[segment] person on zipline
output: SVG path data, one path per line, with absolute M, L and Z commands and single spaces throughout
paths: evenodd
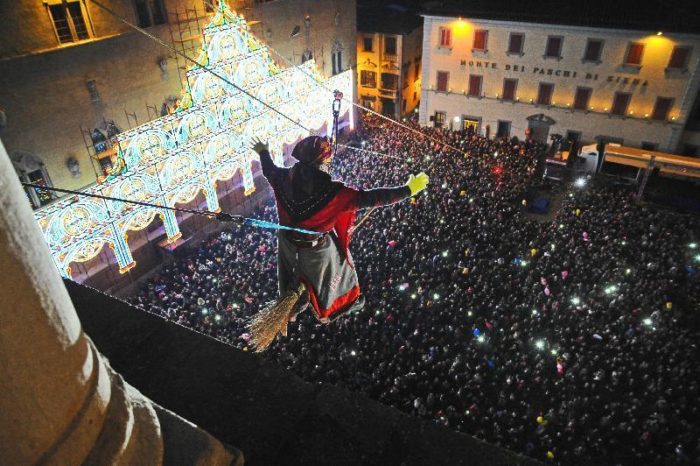
M 278 280 L 280 299 L 257 314 L 250 322 L 251 342 L 258 352 L 265 350 L 280 332 L 286 336 L 287 323 L 310 304 L 317 319 L 325 324 L 348 312 L 363 309 L 365 299 L 361 294 L 357 276 L 349 249 L 351 231 L 358 209 L 386 206 L 414 196 L 426 188 L 430 178 L 424 173 L 410 176 L 405 186 L 364 190 L 356 190 L 332 178 L 329 174 L 333 153 L 330 141 L 325 137 L 309 136 L 294 146 L 291 156 L 299 161 L 290 168 L 279 167 L 274 164 L 267 144 L 255 139 L 253 148 L 259 155 L 263 174 L 273 188 L 280 224 L 321 233 L 316 235 L 280 230 L 278 237 Z

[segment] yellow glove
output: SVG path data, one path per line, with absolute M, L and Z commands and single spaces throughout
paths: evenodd
M 429 178 L 427 174 L 422 172 L 417 175 L 410 175 L 409 179 L 405 185 L 409 188 L 413 197 L 421 191 L 425 189 L 429 182 Z

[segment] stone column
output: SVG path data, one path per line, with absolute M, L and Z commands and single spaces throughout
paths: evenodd
M 154 404 L 126 382 L 108 364 L 82 329 L 73 305 L 62 282 L 4 147 L 0 141 L 0 456 L 2 464 L 54 464 L 58 465 L 101 464 L 163 465 L 164 449 L 170 460 L 185 437 L 198 451 L 182 451 L 189 464 L 242 464 L 242 456 L 229 452 L 222 444 L 202 430 Z M 163 438 L 162 425 L 170 432 L 177 438 Z

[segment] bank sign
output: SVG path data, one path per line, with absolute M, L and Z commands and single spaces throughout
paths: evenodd
M 582 73 L 572 70 L 565 70 L 552 68 L 536 67 L 530 67 L 522 65 L 512 64 L 502 64 L 495 62 L 470 60 L 468 64 L 470 68 L 476 70 L 480 69 L 499 70 L 533 74 L 539 76 L 553 76 L 563 78 L 576 78 L 591 81 L 601 81 L 614 83 L 622 85 L 630 84 L 634 86 L 648 86 L 648 81 L 633 77 L 622 75 L 609 75 L 601 76 L 595 73 Z

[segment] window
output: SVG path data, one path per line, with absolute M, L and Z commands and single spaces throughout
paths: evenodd
M 376 88 L 376 72 L 372 71 L 362 70 L 361 73 L 361 86 L 365 87 Z
M 584 53 L 583 62 L 590 62 L 599 63 L 601 57 L 603 45 L 603 41 L 598 39 L 588 39 Z
M 448 90 L 449 74 L 450 73 L 442 71 L 438 71 L 437 74 L 437 81 L 436 90 L 440 92 L 447 92 Z
M 592 93 L 592 89 L 585 87 L 577 87 L 574 99 L 573 108 L 577 110 L 587 110 L 589 107 L 590 100 Z
M 473 50 L 482 51 L 487 51 L 487 47 L 488 31 L 486 30 L 480 30 L 475 30 L 473 46 Z
M 683 47 L 675 46 L 673 49 L 667 68 L 672 69 L 684 69 L 687 67 L 688 59 L 690 55 L 690 47 Z
M 434 122 L 434 127 L 439 128 L 443 127 L 445 123 L 446 119 L 446 112 L 438 111 L 436 111 L 433 118 Z
M 385 54 L 390 55 L 396 55 L 397 53 L 397 39 L 394 37 L 387 37 L 386 36 L 384 46 L 385 44 Z
M 395 74 L 389 73 L 381 73 L 381 88 L 388 90 L 398 90 L 398 84 L 399 76 Z
M 508 138 L 510 135 L 511 125 L 511 121 L 498 120 L 497 124 L 497 128 L 496 137 L 499 138 Z
M 658 148 L 658 144 L 656 143 L 644 141 L 642 141 L 641 144 L 641 149 L 646 150 L 654 151 Z
M 342 48 L 341 43 L 335 42 L 332 48 L 332 74 L 335 75 L 341 72 L 343 68 L 342 65 Z
M 166 23 L 166 18 L 165 11 L 162 4 L 162 0 L 134 0 L 134 5 L 140 27 L 148 27 Z
M 439 43 L 440 47 L 450 47 L 452 46 L 451 37 L 451 29 L 449 28 L 441 27 L 439 30 Z
M 362 97 L 361 95 L 361 100 L 362 106 L 370 109 L 374 109 L 374 103 L 376 100 L 376 96 L 369 96 L 363 95 Z
M 675 100 L 671 98 L 662 97 L 657 97 L 652 114 L 652 119 L 660 121 L 667 121 L 669 114 Z
M 611 110 L 611 114 L 616 115 L 624 116 L 627 112 L 631 98 L 631 93 L 616 92 L 614 96 L 613 105 Z
M 76 1 L 57 4 L 49 5 L 49 10 L 58 40 L 60 44 L 68 43 L 88 39 L 89 35 L 88 28 L 83 15 L 80 3 Z
M 366 52 L 373 52 L 373 38 L 371 37 L 364 37 L 363 40 L 363 51 Z
M 421 71 L 421 62 L 419 61 L 418 60 L 415 64 L 415 69 L 414 80 L 416 80 L 420 79 Z
M 509 38 L 508 53 L 511 54 L 518 54 L 522 55 L 523 51 L 524 39 L 524 34 L 520 33 L 511 33 Z
M 548 36 L 544 58 L 556 58 L 560 60 L 563 41 L 563 38 L 559 36 Z
M 540 83 L 538 89 L 537 104 L 544 105 L 551 105 L 552 98 L 554 86 L 554 84 L 550 83 Z
M 468 89 L 468 96 L 480 97 L 481 95 L 482 83 L 483 77 L 480 75 L 470 75 L 468 83 L 469 84 Z
M 624 64 L 634 66 L 641 66 L 643 52 L 644 50 L 644 44 L 638 42 L 630 43 L 626 54 Z
M 502 97 L 504 101 L 511 101 L 515 100 L 515 97 L 517 86 L 518 79 L 504 79 L 503 88 L 503 92 Z
M 304 51 L 301 58 L 301 63 L 305 63 L 305 62 L 310 60 L 313 59 L 313 52 L 310 50 L 308 49 Z

